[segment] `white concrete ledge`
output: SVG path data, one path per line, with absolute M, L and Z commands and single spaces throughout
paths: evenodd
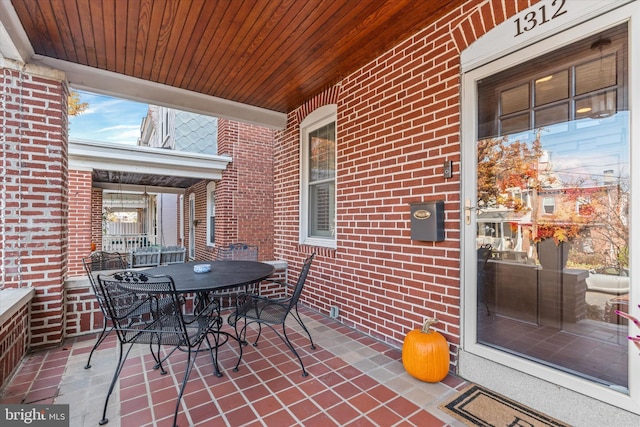
M 35 290 L 32 286 L 28 288 L 12 288 L 0 290 L 0 325 L 7 323 L 22 307 L 30 303 L 35 294 Z

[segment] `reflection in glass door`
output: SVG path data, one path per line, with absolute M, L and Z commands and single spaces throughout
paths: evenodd
M 624 24 L 478 81 L 478 111 L 476 231 L 478 301 L 477 342 L 604 384 L 627 389 L 627 324 L 614 311 L 628 309 L 629 281 L 629 220 L 630 186 L 627 45 L 627 28 Z

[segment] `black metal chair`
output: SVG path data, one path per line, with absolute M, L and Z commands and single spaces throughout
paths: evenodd
M 478 300 L 484 303 L 487 314 L 487 316 L 491 316 L 491 311 L 488 302 L 488 291 L 489 282 L 487 279 L 487 273 L 488 261 L 492 255 L 492 246 L 489 244 L 484 244 L 479 248 L 477 250 L 477 278 Z
M 176 426 L 180 402 L 198 353 L 203 343 L 207 342 L 213 363 L 215 374 L 221 376 L 217 362 L 217 354 L 219 333 L 222 323 L 217 303 L 214 299 L 200 306 L 191 314 L 184 314 L 184 297 L 176 291 L 175 283 L 170 276 L 148 276 L 141 272 L 125 271 L 107 275 L 98 275 L 98 283 L 105 298 L 105 303 L 119 340 L 119 357 L 116 369 L 105 400 L 102 418 L 99 422 L 100 426 L 108 422 L 106 415 L 109 399 L 128 355 L 135 344 L 148 344 L 152 354 L 162 374 L 167 374 L 162 363 L 178 349 L 187 352 L 187 362 L 176 404 L 172 425 Z M 172 346 L 163 359 L 159 353 L 162 346 Z M 210 344 L 209 333 L 214 337 L 215 345 Z M 172 301 L 169 305 L 162 303 L 167 300 Z
M 258 261 L 258 257 L 259 251 L 257 246 L 249 245 L 245 243 L 234 243 L 224 247 L 217 248 L 216 255 L 216 260 L 233 260 Z M 247 293 L 256 293 L 257 283 L 252 283 L 241 287 L 233 288 L 222 291 L 215 291 L 210 297 L 219 299 L 221 308 L 227 308 L 235 307 L 238 296 Z
M 245 243 L 233 243 L 225 247 L 221 247 L 217 249 L 216 256 L 216 260 L 239 260 L 258 261 L 258 247 L 253 245 L 249 245 Z
M 293 353 L 299 361 L 303 377 L 308 375 L 301 358 L 288 337 L 285 324 L 287 318 L 290 313 L 307 335 L 311 344 L 311 349 L 316 349 L 311 336 L 300 316 L 297 304 L 302 291 L 314 257 L 315 253 L 305 260 L 299 276 L 295 286 L 273 280 L 268 280 L 274 283 L 278 283 L 289 290 L 290 296 L 283 298 L 271 298 L 250 294 L 246 294 L 240 297 L 235 311 L 228 316 L 228 323 L 235 328 L 237 338 L 242 342 L 246 343 L 246 337 L 247 327 L 252 324 L 258 324 L 258 335 L 252 345 L 257 346 L 262 330 L 262 325 L 266 325 L 274 331 Z M 242 358 L 242 346 L 241 344 L 239 358 L 233 371 L 237 371 Z M 282 324 L 282 334 L 274 327 Z M 238 329 L 240 320 L 244 320 L 244 324 L 241 329 Z
M 98 271 L 115 270 L 123 270 L 127 267 L 125 258 L 119 252 L 111 252 L 97 251 L 92 253 L 87 257 L 83 258 L 82 262 L 93 290 L 98 299 L 99 305 L 103 315 L 103 327 L 90 353 L 84 369 L 89 369 L 91 366 L 91 359 L 95 351 L 109 334 L 114 327 L 109 327 L 110 320 L 102 301 L 94 273 Z

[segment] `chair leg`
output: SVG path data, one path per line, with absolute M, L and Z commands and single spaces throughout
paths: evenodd
M 220 370 L 219 368 L 218 361 L 218 353 L 219 341 L 217 336 L 217 334 L 215 338 L 214 337 L 215 345 L 213 348 L 207 334 L 205 338 L 209 347 L 213 365 L 214 367 L 214 374 L 218 377 L 222 377 L 223 375 Z M 215 357 L 214 354 L 214 347 L 215 349 Z
M 295 309 L 295 313 L 291 313 L 294 318 L 303 329 L 307 335 L 310 341 L 312 350 L 315 350 L 316 348 L 313 341 L 309 331 L 308 330 L 304 324 L 299 314 L 297 305 L 296 303 Z
M 286 328 L 284 322 L 282 325 L 283 333 L 283 335 L 277 334 L 281 338 L 297 358 L 299 362 L 302 369 L 302 374 L 305 378 L 308 374 L 305 368 L 301 358 L 298 353 L 293 346 L 288 337 L 286 333 Z M 273 330 L 277 333 L 277 331 L 272 327 Z
M 187 364 L 177 399 L 173 422 L 173 427 L 177 427 L 177 418 L 180 406 L 180 403 L 185 389 L 192 369 L 195 364 L 195 360 L 202 344 L 202 340 L 195 349 L 192 349 L 191 346 L 188 346 L 188 353 Z
M 122 370 L 127 357 L 133 346 L 134 345 L 129 345 L 129 347 L 125 353 L 124 348 L 124 344 L 120 341 L 119 350 L 119 357 L 115 372 L 106 397 L 104 406 L 103 411 L 102 419 L 99 421 L 99 425 L 107 424 L 109 420 L 106 416 L 106 414 L 110 397 L 115 387 L 118 378 Z
M 102 330 L 93 347 L 90 353 L 86 364 L 84 368 L 84 369 L 88 369 L 91 368 L 91 360 L 92 356 L 95 351 L 109 334 L 113 329 L 113 327 L 111 327 L 107 332 L 107 320 L 103 318 L 103 326 Z
M 258 322 L 258 334 L 255 341 L 254 341 L 253 345 L 254 347 L 258 345 L 258 342 L 261 336 L 262 326 L 262 324 Z
M 168 374 L 164 368 L 163 363 L 175 350 L 175 348 L 166 356 L 163 358 L 161 358 L 161 346 L 160 337 L 158 337 L 157 350 L 154 352 L 152 339 L 149 343 L 150 352 L 156 363 L 153 367 L 153 369 L 160 369 L 162 375 Z
M 246 344 L 246 330 L 247 326 L 246 321 L 244 327 L 238 332 L 238 321 L 237 317 L 234 326 L 236 333 L 236 337 L 238 341 L 239 347 L 239 356 L 236 365 L 233 369 L 234 372 L 237 372 L 239 369 L 239 365 L 241 362 L 243 354 L 243 345 Z

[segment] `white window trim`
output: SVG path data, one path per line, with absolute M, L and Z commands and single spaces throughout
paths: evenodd
M 179 197 L 179 232 L 180 242 L 183 246 L 184 245 L 185 237 L 185 205 L 184 196 L 182 193 Z
M 214 181 L 208 183 L 206 187 L 207 197 L 207 203 L 206 226 L 206 242 L 207 246 L 211 247 L 215 247 L 215 243 L 210 243 L 210 235 L 211 231 L 210 218 L 215 215 L 215 199 L 212 200 L 216 185 Z
M 309 180 L 308 155 L 308 133 L 331 122 L 336 122 L 336 134 L 337 132 L 337 104 L 330 104 L 318 108 L 312 112 L 304 119 L 300 125 L 300 186 L 299 229 L 299 243 L 307 245 L 331 248 L 335 249 L 337 247 L 336 232 L 332 238 L 309 237 L 309 205 L 308 184 Z M 337 196 L 337 155 L 336 158 L 336 172 L 335 183 Z M 337 225 L 337 208 L 334 212 L 334 225 Z M 336 206 L 336 200 L 334 200 L 334 206 Z
M 189 238 L 188 253 L 189 259 L 194 260 L 196 255 L 195 252 L 195 228 L 194 224 L 195 218 L 195 194 L 189 194 L 188 209 L 188 224 Z
M 464 200 L 475 200 L 475 156 L 474 149 L 477 138 L 477 103 L 476 82 L 483 78 L 587 37 L 624 22 L 629 22 L 629 72 L 630 140 L 635 142 L 640 134 L 640 109 L 636 106 L 640 100 L 640 83 L 635 75 L 640 71 L 640 47 L 635 41 L 640 39 L 640 1 L 626 0 L 618 2 L 597 2 L 590 0 L 583 2 L 566 1 L 571 13 L 564 19 L 554 22 L 515 41 L 513 34 L 514 19 L 526 15 L 529 11 L 538 9 L 543 3 L 550 4 L 552 0 L 546 0 L 535 5 L 496 27 L 461 54 L 462 82 L 461 128 L 462 136 L 462 191 L 461 218 L 465 218 Z M 535 378 L 542 380 L 534 385 L 540 390 L 544 388 L 550 400 L 565 398 L 568 390 L 575 391 L 574 397 L 585 395 L 636 414 L 640 414 L 640 356 L 630 357 L 629 370 L 629 395 L 618 391 L 503 352 L 477 343 L 476 325 L 477 311 L 475 235 L 475 220 L 467 227 L 463 221 L 461 225 L 463 242 L 461 283 L 462 287 L 462 321 L 461 348 L 459 364 L 460 373 L 471 381 L 483 382 L 482 378 L 498 378 L 505 373 L 505 369 L 512 369 L 523 373 L 522 379 Z M 629 306 L 630 314 L 640 316 L 637 298 L 632 295 Z M 631 227 L 630 242 L 640 242 L 640 227 Z M 640 265 L 640 251 L 631 250 L 630 265 Z M 634 193 L 631 208 L 632 212 L 640 211 L 640 195 Z M 640 172 L 631 176 L 631 188 L 640 188 Z M 640 164 L 640 152 L 631 149 L 631 163 Z M 629 354 L 633 355 L 638 353 L 634 345 L 629 342 Z M 630 329 L 629 333 L 635 335 L 640 333 L 637 329 Z M 504 47 L 496 51 L 495 46 Z M 567 390 L 557 389 L 559 385 Z M 551 386 L 545 385 L 552 380 Z

